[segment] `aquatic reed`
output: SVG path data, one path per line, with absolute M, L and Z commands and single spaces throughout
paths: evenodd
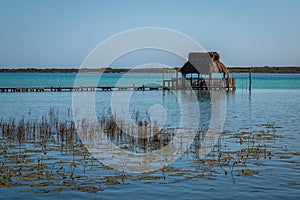
M 202 178 L 214 178 L 221 170 L 225 176 L 230 174 L 235 183 L 234 176 L 251 176 L 259 173 L 251 169 L 252 165 L 263 166 L 258 160 L 272 157 L 271 146 L 275 139 L 282 136 L 275 133 L 279 127 L 274 123 L 265 124 L 258 126 L 259 130 L 240 129 L 234 132 L 226 131 L 221 132 L 219 142 L 205 158 L 200 158 L 199 154 L 203 140 L 207 132 L 207 125 L 202 125 L 199 129 L 193 142 L 182 157 L 192 164 L 184 168 L 169 166 L 165 166 L 161 170 L 162 175 L 157 175 L 158 172 L 133 176 L 124 172 L 114 172 L 112 176 L 91 175 L 91 171 L 102 169 L 103 174 L 114 171 L 108 166 L 104 166 L 101 162 L 94 159 L 81 143 L 78 131 L 73 120 L 59 120 L 57 111 L 52 108 L 47 115 L 35 120 L 29 120 L 24 117 L 18 120 L 14 119 L 4 120 L 0 118 L 0 187 L 8 187 L 15 185 L 24 184 L 33 188 L 42 188 L 46 186 L 60 187 L 91 192 L 96 192 L 103 189 L 95 185 L 95 180 L 105 185 L 113 185 L 137 180 L 144 181 L 168 180 L 168 176 L 177 177 L 184 176 L 186 180 Z M 152 152 L 157 150 L 173 141 L 174 134 L 176 134 L 176 127 L 171 127 L 159 129 L 156 123 L 151 124 L 148 118 L 142 116 L 140 112 L 136 111 L 133 116 L 137 124 L 140 137 L 136 137 L 132 134 L 133 128 L 121 121 L 117 121 L 117 117 L 107 114 L 100 116 L 98 122 L 90 122 L 86 119 L 81 121 L 81 129 L 87 137 L 92 137 L 96 134 L 102 133 L 111 141 L 125 150 L 133 152 Z M 57 188 L 48 191 L 62 191 Z M 91 182 L 90 186 L 85 182 Z

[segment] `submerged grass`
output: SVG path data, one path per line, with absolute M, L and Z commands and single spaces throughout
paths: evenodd
M 23 117 L 19 120 L 12 119 L 8 121 L 0 120 L 0 188 L 23 186 L 21 192 L 35 192 L 39 193 L 60 192 L 67 190 L 73 190 L 92 193 L 102 191 L 107 187 L 139 181 L 144 184 L 175 184 L 181 181 L 186 181 L 202 179 L 216 180 L 218 175 L 231 176 L 233 184 L 237 176 L 247 177 L 256 175 L 260 173 L 258 169 L 269 166 L 264 160 L 271 160 L 275 155 L 272 151 L 272 146 L 277 138 L 282 137 L 275 131 L 281 127 L 274 123 L 263 124 L 259 126 L 257 131 L 241 129 L 234 132 L 226 131 L 222 132 L 218 143 L 204 159 L 199 157 L 202 142 L 206 132 L 205 126 L 201 127 L 188 150 L 180 159 L 185 162 L 185 166 L 166 166 L 159 171 L 137 174 L 131 174 L 114 170 L 108 166 L 103 165 L 100 161 L 94 159 L 85 148 L 80 139 L 74 122 L 70 120 L 60 121 L 56 112 L 51 108 L 48 117 L 43 117 L 39 120 L 27 120 Z M 121 146 L 124 150 L 134 152 L 149 152 L 157 150 L 171 142 L 175 133 L 173 128 L 158 130 L 156 126 L 148 128 L 149 121 L 140 119 L 136 112 L 136 118 L 140 135 L 150 135 L 150 137 L 135 137 L 128 133 L 122 126 L 118 126 L 115 118 L 111 115 L 102 116 L 94 130 L 102 130 L 103 134 L 117 145 Z M 292 151 L 289 155 L 279 155 L 281 159 L 287 159 L 300 154 Z M 88 123 L 83 121 L 82 126 Z M 90 133 L 90 138 L 94 135 Z

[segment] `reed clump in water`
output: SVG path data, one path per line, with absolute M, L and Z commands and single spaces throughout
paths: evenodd
M 174 132 L 174 128 L 167 128 L 159 130 L 157 122 L 151 123 L 150 119 L 142 119 L 138 111 L 135 114 L 135 121 L 137 128 L 127 124 L 125 122 L 110 114 L 101 117 L 101 121 L 93 123 L 88 123 L 85 119 L 81 124 L 84 133 L 83 135 L 87 134 L 88 129 L 92 132 L 91 135 L 100 134 L 104 133 L 108 139 L 120 147 L 132 152 L 145 152 L 143 153 L 154 151 L 160 149 L 160 148 L 169 144 L 169 142 L 173 140 Z
M 231 175 L 234 183 L 234 176 L 255 176 L 258 172 L 254 169 L 258 167 L 265 167 L 262 160 L 270 160 L 275 154 L 271 152 L 274 141 L 281 136 L 276 132 L 280 128 L 274 124 L 266 124 L 259 126 L 257 131 L 245 129 L 240 129 L 234 132 L 226 131 L 220 133 L 220 138 L 217 145 L 213 149 L 205 158 L 200 158 L 199 154 L 203 140 L 206 135 L 207 129 L 205 125 L 199 129 L 188 151 L 183 154 L 181 159 L 186 163 L 183 167 L 177 166 L 165 166 L 161 172 L 157 171 L 136 175 L 126 174 L 122 172 L 118 173 L 108 166 L 104 166 L 90 155 L 81 142 L 74 122 L 70 120 L 59 121 L 57 113 L 51 108 L 49 115 L 41 118 L 41 120 L 11 119 L 7 121 L 0 119 L 0 161 L 0 187 L 27 186 L 29 191 L 38 192 L 60 192 L 66 190 L 78 190 L 88 192 L 98 192 L 109 186 L 139 181 L 146 184 L 157 182 L 170 184 L 180 181 L 196 180 L 205 178 L 212 180 L 216 179 L 218 174 Z M 90 126 L 89 137 L 99 131 L 117 145 L 127 151 L 136 152 L 150 152 L 155 151 L 172 142 L 175 132 L 175 128 L 165 128 L 160 130 L 154 124 L 151 128 L 149 120 L 136 117 L 139 135 L 150 137 L 135 137 L 132 129 L 121 122 L 117 123 L 116 118 L 112 115 L 103 115 L 95 124 L 83 120 L 82 126 Z M 176 181 L 169 181 L 170 177 Z

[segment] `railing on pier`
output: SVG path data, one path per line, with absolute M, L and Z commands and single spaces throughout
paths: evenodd
M 221 89 L 223 88 L 229 90 L 231 89 L 234 90 L 236 89 L 235 78 L 233 77 L 228 77 L 226 78 L 172 78 L 169 80 L 163 80 L 163 87 L 167 87 L 173 89 L 185 89 L 190 88 L 202 90 L 207 89 Z

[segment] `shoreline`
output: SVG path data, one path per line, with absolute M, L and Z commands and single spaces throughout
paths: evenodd
M 161 68 L 151 68 L 137 69 L 115 68 L 108 68 L 90 69 L 86 68 L 82 69 L 72 68 L 44 68 L 46 69 L 38 68 L 26 68 L 14 69 L 2 68 L 1 70 L 0 68 L 0 73 L 78 73 L 79 71 L 85 73 L 89 73 L 91 72 L 98 73 L 102 72 L 107 73 L 128 73 L 126 72 L 133 73 L 163 73 L 164 70 Z M 230 68 L 229 66 L 228 70 L 229 68 L 230 73 L 249 73 L 250 68 L 252 73 L 300 73 L 300 67 L 253 67 L 249 68 L 241 67 L 234 67 Z M 169 73 L 167 69 L 165 69 L 165 73 Z

